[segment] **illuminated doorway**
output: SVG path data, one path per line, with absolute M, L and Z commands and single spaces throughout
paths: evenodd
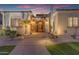
M 44 21 L 41 20 L 37 22 L 37 32 L 44 32 Z
M 31 27 L 31 31 L 32 33 L 39 32 L 44 32 L 44 21 L 40 20 L 38 21 L 34 20 L 30 22 Z
M 37 25 L 35 20 L 32 20 L 30 23 L 31 27 L 31 31 L 32 33 L 37 31 Z

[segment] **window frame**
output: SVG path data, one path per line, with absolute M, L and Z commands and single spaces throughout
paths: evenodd
M 67 26 L 68 28 L 72 28 L 79 27 L 79 18 L 76 16 L 70 18 L 72 18 L 72 26 L 69 26 L 69 18 L 71 17 L 68 17 L 67 22 Z M 77 27 L 76 25 L 75 27 L 74 22 L 75 19 L 73 18 L 77 17 L 78 23 Z

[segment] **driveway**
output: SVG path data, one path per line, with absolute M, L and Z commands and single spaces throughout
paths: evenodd
M 45 48 L 46 44 L 50 42 L 50 40 L 47 35 L 46 33 L 40 33 L 36 34 L 37 33 L 34 34 L 29 36 L 25 36 L 25 38 L 20 42 L 19 43 L 10 54 L 11 55 L 49 55 L 49 53 L 46 48 L 46 46 Z M 47 41 L 48 41 L 48 42 L 47 43 Z

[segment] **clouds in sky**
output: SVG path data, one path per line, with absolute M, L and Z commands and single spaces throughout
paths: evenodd
M 24 9 L 29 9 L 35 14 L 39 14 L 44 13 L 45 14 L 50 12 L 50 5 L 43 5 L 37 4 L 39 5 L 21 5 L 17 6 L 17 8 Z
M 35 14 L 47 14 L 51 11 L 49 9 L 45 8 L 39 8 L 41 7 L 32 9 L 32 12 Z
M 10 4 L 12 5 L 6 4 L 8 5 L 0 5 L 0 11 L 6 11 L 6 10 L 10 11 L 8 10 L 13 11 L 17 11 L 15 10 L 20 11 L 18 10 L 22 11 L 22 10 L 26 11 L 30 10 L 34 13 L 37 14 L 35 13 L 40 13 L 38 14 L 43 13 L 48 13 L 55 8 L 63 8 L 71 6 L 67 4 L 68 5 L 64 4 L 63 5 L 59 4 L 54 5 L 52 4 L 18 4 L 20 5 L 16 4 Z
M 62 4 L 64 5 L 60 4 L 55 5 L 51 6 L 54 8 L 62 8 L 69 7 L 71 5 L 69 4 Z
M 19 8 L 32 8 L 32 6 L 28 5 L 20 5 L 15 7 Z

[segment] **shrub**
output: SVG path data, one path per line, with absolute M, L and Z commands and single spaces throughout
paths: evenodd
M 4 30 L 0 30 L 0 37 L 5 36 L 5 31 Z
M 70 36 L 74 39 L 76 39 L 76 35 L 72 35 Z
M 50 33 L 49 38 L 58 38 L 58 36 L 53 34 L 51 34 Z
M 5 30 L 5 35 L 11 38 L 13 38 L 17 36 L 17 31 L 11 30 Z
M 17 36 L 21 36 L 22 35 L 17 33 Z

